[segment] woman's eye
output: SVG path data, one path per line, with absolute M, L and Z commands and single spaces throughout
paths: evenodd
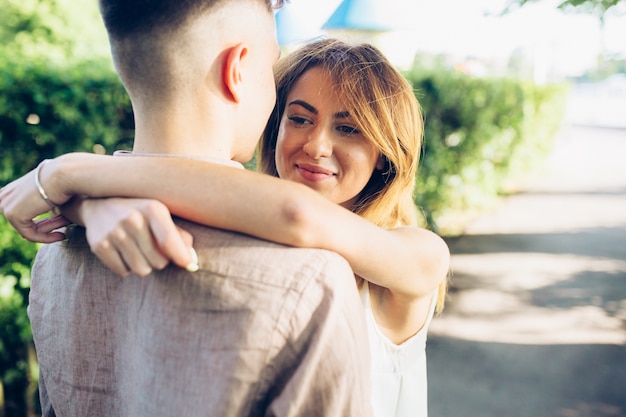
M 301 125 L 310 124 L 310 121 L 307 119 L 303 117 L 299 116 L 289 116 L 288 119 L 290 122 L 296 125 Z
M 341 132 L 342 134 L 347 135 L 355 135 L 360 134 L 360 132 L 356 127 L 347 125 L 342 125 L 337 127 L 337 130 Z

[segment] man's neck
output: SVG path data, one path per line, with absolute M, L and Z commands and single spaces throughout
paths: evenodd
M 231 156 L 233 139 L 224 121 L 220 121 L 213 117 L 198 117 L 197 114 L 178 110 L 154 112 L 136 112 L 135 121 L 136 125 L 133 152 L 149 154 L 159 154 L 188 157 L 230 160 Z

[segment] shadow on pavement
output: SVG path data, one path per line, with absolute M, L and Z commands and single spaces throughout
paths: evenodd
M 446 240 L 453 255 L 482 254 L 492 254 L 512 252 L 519 253 L 531 253 L 564 254 L 609 258 L 626 262 L 626 228 L 606 227 L 593 227 L 561 232 L 539 233 L 521 233 L 499 234 L 468 235 Z
M 529 345 L 477 342 L 435 336 L 429 338 L 427 350 L 429 359 L 428 377 L 429 383 L 429 417 L 626 417 L 626 347 L 613 345 Z

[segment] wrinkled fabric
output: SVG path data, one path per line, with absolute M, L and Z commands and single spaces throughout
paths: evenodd
M 234 233 L 216 230 L 177 220 L 178 225 L 192 232 L 201 270 L 191 273 L 171 265 L 146 277 L 116 277 L 90 253 L 82 227 L 68 230 L 68 241 L 42 246 L 34 263 L 28 311 L 40 367 L 40 396 L 44 416 L 84 417 L 263 416 L 370 416 L 369 354 L 361 304 L 353 275 L 346 261 L 335 253 L 322 250 L 290 248 Z

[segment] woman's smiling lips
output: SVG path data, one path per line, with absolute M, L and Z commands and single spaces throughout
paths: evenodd
M 331 177 L 335 175 L 334 173 L 318 166 L 306 164 L 296 164 L 296 168 L 300 174 L 303 178 L 309 181 L 317 182 L 322 181 Z

